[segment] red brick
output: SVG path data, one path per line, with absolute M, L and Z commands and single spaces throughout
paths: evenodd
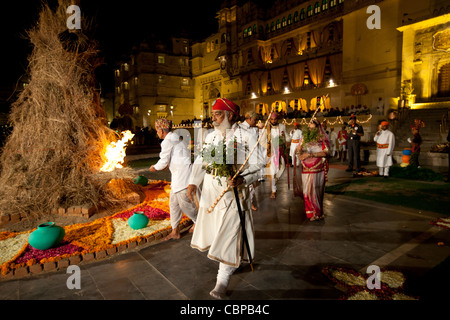
M 49 271 L 56 270 L 56 262 L 48 262 L 43 265 L 44 272 L 45 271 Z
M 43 269 L 42 265 L 40 263 L 36 263 L 32 265 L 29 268 L 30 273 L 35 274 L 41 273 Z
M 124 243 L 123 245 L 119 245 L 117 248 L 117 252 L 121 252 L 127 249 L 127 247 Z
M 95 258 L 98 259 L 103 259 L 107 257 L 107 253 L 106 250 L 102 250 L 95 253 Z
M 10 217 L 11 224 L 12 223 L 19 222 L 20 220 L 20 215 L 18 214 L 12 214 Z
M 133 241 L 127 244 L 128 249 L 132 249 L 136 247 L 137 246 L 137 242 L 135 241 Z
M 118 249 L 117 247 L 111 247 L 113 248 L 109 248 L 106 250 L 108 255 L 112 255 L 116 253 Z
M 14 272 L 12 271 L 10 271 L 4 275 L 0 273 L 0 279 L 8 280 L 13 278 L 14 276 Z
M 25 277 L 26 276 L 30 273 L 29 272 L 28 266 L 23 266 L 25 267 L 21 267 L 14 270 L 14 276 L 17 278 Z
M 81 261 L 81 257 L 80 255 L 77 255 L 69 257 L 69 261 L 70 265 L 76 265 L 80 263 Z
M 91 261 L 95 259 L 94 253 L 85 253 L 87 254 L 83 254 L 83 261 Z
M 83 215 L 87 215 L 89 217 L 96 212 L 96 208 L 97 207 L 88 205 L 85 205 L 81 206 L 81 212 Z
M 66 258 L 64 259 L 58 260 L 57 263 L 57 267 L 60 268 L 66 268 L 68 267 L 70 263 L 68 258 Z

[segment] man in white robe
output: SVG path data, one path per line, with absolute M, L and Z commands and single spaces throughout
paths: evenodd
M 256 112 L 252 111 L 247 111 L 244 116 L 245 120 L 239 124 L 240 128 L 246 131 L 251 131 L 250 133 L 254 136 L 259 137 L 259 131 L 256 125 L 258 116 Z M 256 192 L 255 188 L 259 185 L 259 182 L 256 182 L 249 185 L 249 188 L 252 206 L 252 210 L 256 211 L 258 207 Z M 266 155 L 261 147 L 260 143 L 254 153 L 260 157 L 258 160 L 261 164 L 265 163 L 265 159 Z M 250 149 L 255 145 L 249 145 Z
M 290 133 L 291 142 L 290 147 L 290 154 L 289 154 L 292 159 L 292 161 L 294 161 L 295 151 L 302 137 L 302 132 L 300 128 L 300 124 L 296 122 L 294 124 L 294 131 L 293 129 Z
M 202 184 L 202 192 L 196 225 L 191 242 L 191 246 L 201 251 L 208 251 L 208 258 L 219 262 L 219 268 L 216 285 L 210 293 L 216 299 L 224 298 L 230 277 L 239 266 L 242 260 L 248 260 L 247 246 L 243 244 L 243 233 L 235 196 L 232 188 L 223 194 L 229 183 L 231 187 L 238 187 L 241 208 L 245 216 L 245 229 L 252 258 L 254 258 L 254 239 L 253 222 L 249 189 L 249 185 L 258 180 L 261 165 L 258 160 L 258 156 L 254 152 L 240 174 L 233 180 L 229 177 L 222 177 L 218 175 L 216 169 L 210 169 L 213 159 L 201 154 L 195 160 L 188 188 L 188 196 L 193 202 L 193 195 Z M 254 146 L 257 140 L 254 134 L 239 127 L 234 121 L 239 114 L 239 107 L 228 99 L 220 98 L 213 103 L 212 119 L 215 130 L 206 136 L 203 150 L 208 150 L 212 146 L 217 146 L 216 153 L 221 148 L 220 143 L 225 140 L 225 143 L 236 141 L 238 151 L 237 168 L 241 166 L 250 151 L 250 146 Z M 215 204 L 213 211 L 207 212 L 213 204 Z M 221 194 L 223 195 L 219 202 L 215 203 Z
M 376 163 L 379 168 L 379 176 L 383 176 L 388 179 L 389 173 L 389 169 L 393 164 L 393 160 L 392 155 L 394 150 L 395 144 L 395 136 L 388 128 L 389 123 L 386 121 L 382 121 L 380 126 L 380 130 L 375 134 L 374 140 L 377 144 L 377 156 Z
M 192 168 L 190 152 L 186 142 L 180 139 L 180 137 L 177 133 L 171 132 L 172 122 L 164 118 L 156 120 L 155 125 L 158 137 L 163 140 L 161 146 L 160 158 L 158 162 L 150 167 L 151 172 L 161 171 L 168 167 L 171 173 L 171 187 L 169 203 L 172 232 L 163 239 L 163 241 L 171 239 L 179 239 L 180 235 L 179 224 L 182 218 L 183 213 L 187 215 L 195 224 L 197 216 L 197 206 L 191 202 L 187 196 L 187 188 Z M 194 231 L 191 228 L 190 232 Z
M 272 192 L 270 198 L 275 199 L 277 190 L 276 183 L 283 173 L 286 165 L 285 157 L 287 156 L 286 151 L 287 147 L 286 143 L 290 141 L 290 137 L 288 133 L 284 124 L 278 123 L 279 113 L 273 112 L 270 117 L 267 135 L 268 144 L 267 145 L 267 151 L 270 155 L 268 154 L 269 158 L 268 169 L 268 173 L 271 185 L 271 190 Z

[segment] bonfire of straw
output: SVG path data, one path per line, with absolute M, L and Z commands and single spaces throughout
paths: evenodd
M 34 216 L 45 216 L 54 208 L 84 205 L 107 206 L 119 202 L 118 194 L 127 193 L 122 188 L 133 187 L 131 183 L 121 183 L 119 191 L 107 187 L 112 179 L 123 179 L 129 181 L 132 177 L 131 169 L 126 168 L 118 169 L 106 173 L 99 170 L 105 162 L 105 151 L 110 142 L 118 139 L 115 133 L 106 126 L 105 114 L 99 102 L 99 94 L 95 84 L 94 71 L 100 62 L 97 55 L 96 43 L 88 39 L 83 33 L 85 26 L 80 30 L 68 30 L 66 25 L 67 17 L 66 9 L 71 3 L 65 0 L 60 0 L 58 8 L 54 11 L 48 5 L 43 5 L 38 21 L 34 27 L 26 33 L 34 49 L 29 57 L 29 71 L 30 81 L 13 105 L 9 120 L 14 128 L 4 148 L 0 160 L 1 165 L 0 182 L 0 211 L 4 213 L 20 212 Z

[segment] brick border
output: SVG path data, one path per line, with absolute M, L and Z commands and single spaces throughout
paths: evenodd
M 0 281 L 19 279 L 25 278 L 44 273 L 64 270 L 71 265 L 76 265 L 93 262 L 106 259 L 118 254 L 124 253 L 142 248 L 146 244 L 150 245 L 159 243 L 159 240 L 163 238 L 171 232 L 168 230 L 163 230 L 159 232 L 143 239 L 132 241 L 126 244 L 121 244 L 95 252 L 90 252 L 65 258 L 55 261 L 42 263 L 38 262 L 30 266 L 26 265 L 9 271 L 6 275 L 0 274 Z M 184 232 L 193 224 L 190 219 L 180 222 L 180 229 Z
M 50 214 L 65 216 L 75 216 L 82 217 L 87 219 L 91 217 L 94 213 L 98 212 L 97 207 L 88 205 L 80 205 L 78 206 L 73 206 L 66 209 L 62 207 L 52 209 Z M 16 213 L 8 214 L 10 213 L 2 213 L 0 210 L 0 229 L 10 224 L 15 223 L 22 221 L 29 220 L 31 219 L 26 214 Z

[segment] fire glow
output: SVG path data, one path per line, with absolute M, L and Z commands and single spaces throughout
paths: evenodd
M 99 170 L 105 172 L 110 172 L 117 168 L 123 168 L 122 164 L 127 153 L 125 152 L 127 144 L 135 135 L 128 130 L 127 131 L 121 132 L 122 138 L 116 142 L 112 142 L 107 146 L 105 154 L 106 160 L 105 165 L 104 163 L 103 167 Z

